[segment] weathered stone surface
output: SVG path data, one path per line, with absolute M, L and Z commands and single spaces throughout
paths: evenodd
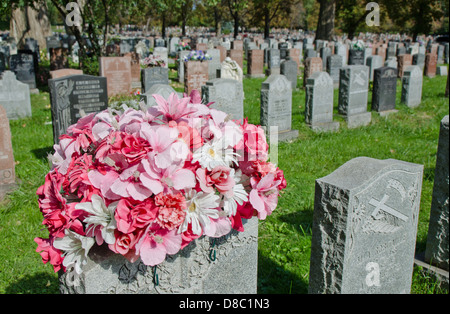
M 423 77 L 422 72 L 419 66 L 409 66 L 405 71 L 402 80 L 402 87 L 401 102 L 405 103 L 409 108 L 414 108 L 420 105 L 422 97 Z
M 229 114 L 231 119 L 243 121 L 244 115 L 244 108 L 243 101 L 244 99 L 243 84 L 236 80 L 219 78 L 221 79 L 214 79 L 207 82 L 202 88 L 202 99 L 204 99 L 205 103 L 214 102 L 210 107 L 210 108 L 219 110 Z
M 30 96 L 30 90 L 29 85 L 21 82 L 17 80 L 13 72 L 6 71 L 1 74 L 0 87 L 0 105 L 2 105 L 6 111 L 8 119 L 13 120 L 20 119 L 33 116 L 32 115 Z
M 439 142 L 435 172 L 435 176 L 430 217 L 430 221 L 425 256 L 425 261 L 448 271 L 449 271 L 449 182 L 449 116 L 447 115 L 441 121 Z
M 241 233 L 233 230 L 229 235 L 214 240 L 208 237 L 202 237 L 194 241 L 175 255 L 167 256 L 165 261 L 155 268 L 146 266 L 140 260 L 132 264 L 119 254 L 114 254 L 106 247 L 97 247 L 90 250 L 88 263 L 84 268 L 80 286 L 74 287 L 71 283 L 68 274 L 60 274 L 60 292 L 65 293 L 108 294 L 165 294 L 169 293 L 186 294 L 256 294 L 257 290 L 258 224 L 258 220 L 254 218 L 244 224 L 245 231 Z M 155 269 L 158 276 L 159 285 L 155 284 Z M 216 257 L 214 261 L 210 258 L 214 255 L 214 249 Z
M 396 160 L 378 160 L 360 156 L 348 162 L 331 174 L 316 181 L 310 269 L 309 292 L 323 294 L 385 294 L 410 293 L 411 285 L 423 174 L 423 166 Z
M 15 173 L 15 164 L 13 151 L 11 139 L 11 135 L 9 121 L 6 111 L 0 104 L 0 200 L 2 200 L 5 194 L 17 187 Z

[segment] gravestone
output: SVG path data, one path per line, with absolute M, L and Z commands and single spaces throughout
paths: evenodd
M 83 71 L 82 70 L 67 68 L 63 68 L 65 69 L 54 70 L 56 71 L 50 71 L 51 78 L 54 79 L 66 76 L 73 75 L 82 75 L 83 73 Z
M 384 66 L 387 67 L 397 68 L 398 66 L 397 57 L 390 57 L 385 61 Z
M 342 56 L 335 54 L 337 55 L 332 55 L 328 57 L 327 62 L 327 71 L 331 77 L 333 81 L 333 84 L 334 88 L 338 88 L 339 84 L 339 78 L 340 68 L 344 67 L 343 66 L 343 63 Z
M 372 99 L 372 110 L 379 112 L 381 116 L 382 115 L 396 111 L 395 108 L 396 102 L 397 80 L 397 69 L 393 68 L 385 67 L 375 69 L 374 76 Z
M 369 77 L 370 81 L 373 81 L 374 79 L 374 70 L 383 66 L 382 57 L 377 55 L 370 55 L 366 60 L 366 64 L 369 68 Z
M 168 49 L 164 47 L 157 47 L 155 48 L 154 49 L 153 54 L 155 57 L 158 56 L 160 57 L 158 58 L 164 60 L 165 66 L 163 67 L 168 68 L 168 61 L 169 63 L 168 54 Z
M 144 93 L 150 90 L 153 85 L 160 84 L 164 84 L 168 85 L 169 83 L 169 70 L 168 68 L 160 67 L 152 67 L 144 69 L 141 70 L 142 74 L 142 83 L 143 91 Z
M 209 79 L 215 79 L 217 75 L 217 70 L 221 68 L 220 55 L 220 51 L 217 49 L 208 49 L 206 52 L 212 59 L 208 61 L 209 73 Z
M 228 51 L 227 54 L 228 57 L 233 60 L 238 64 L 241 69 L 243 69 L 243 50 L 232 49 Z
M 229 114 L 230 118 L 234 120 L 243 120 L 244 116 L 244 109 L 243 102 L 244 98 L 243 83 L 236 80 L 230 79 L 219 78 L 217 79 L 209 80 L 202 88 L 202 99 L 207 103 L 214 102 L 209 108 L 219 110 Z
M 178 82 L 185 84 L 184 83 L 185 74 L 184 76 L 185 69 L 185 62 L 183 61 L 186 56 L 189 55 L 189 51 L 179 51 L 178 54 L 177 62 L 178 70 Z
M 6 72 L 6 65 L 7 65 L 6 61 L 6 57 L 4 53 L 2 52 L 0 52 L 0 76 L 5 70 Z
M 299 48 L 292 48 L 288 50 L 288 57 L 289 57 L 297 63 L 297 68 L 299 71 L 300 66 L 302 62 L 302 50 Z
M 139 54 L 135 52 L 125 53 L 124 57 L 128 57 L 130 59 L 131 67 L 131 84 L 133 89 L 136 88 L 140 88 L 142 87 L 141 80 L 141 70 Z
M 427 53 L 425 59 L 425 66 L 424 70 L 425 76 L 432 78 L 435 77 L 436 73 L 437 63 L 437 55 L 435 54 Z
M 9 120 L 13 120 L 20 119 L 33 116 L 32 115 L 30 96 L 30 89 L 28 85 L 17 80 L 13 72 L 9 71 L 2 72 L 0 83 L 0 103 L 3 107 Z
M 368 125 L 371 121 L 371 112 L 367 112 L 368 93 L 369 73 L 369 69 L 367 66 L 359 65 L 354 65 L 341 68 L 340 72 L 339 95 L 339 105 L 338 107 L 339 113 L 345 116 L 349 128 L 353 128 Z
M 328 57 L 332 55 L 331 50 L 329 47 L 322 47 L 320 50 L 320 56 L 322 60 L 323 64 L 323 69 L 327 69 L 327 61 Z
M 448 70 L 447 66 L 438 66 L 436 72 L 437 75 L 442 76 L 447 76 L 448 74 Z
M 413 60 L 412 65 L 416 65 L 420 67 L 423 72 L 425 65 L 425 54 L 418 53 L 418 54 L 413 55 Z
M 333 80 L 327 72 L 314 72 L 308 79 L 306 85 L 305 117 L 305 122 L 310 125 L 311 128 L 316 131 L 337 131 L 339 128 L 339 122 L 333 122 L 333 101 L 334 93 Z
M 34 63 L 33 54 L 19 53 L 21 54 L 12 55 L 10 58 L 10 70 L 15 73 L 17 79 L 21 82 L 29 85 L 30 89 L 36 89 L 36 80 Z
M 0 104 L 0 200 L 3 200 L 4 196 L 9 192 L 17 188 L 15 172 L 15 164 L 11 138 L 10 125 L 6 110 Z
M 406 104 L 408 107 L 413 108 L 417 107 L 421 102 L 422 97 L 422 93 L 423 77 L 422 72 L 418 66 L 409 66 L 405 71 L 402 80 L 402 87 L 401 102 Z
M 141 95 L 141 101 L 144 101 L 145 103 L 148 107 L 155 106 L 157 105 L 156 101 L 152 95 L 157 94 L 162 96 L 167 100 L 172 93 L 176 93 L 176 92 L 170 85 L 164 84 L 155 84 L 147 91 Z M 180 99 L 184 95 L 181 93 L 177 93 Z
M 286 76 L 287 79 L 291 82 L 292 86 L 292 90 L 295 90 L 297 87 L 297 76 L 298 72 L 297 63 L 289 57 L 288 57 L 283 61 L 281 63 L 280 71 L 282 75 Z
M 299 133 L 298 130 L 292 130 L 292 90 L 291 83 L 284 75 L 276 74 L 272 74 L 267 80 L 262 83 L 261 90 L 261 106 L 260 117 L 261 125 L 266 127 L 271 139 L 272 134 L 278 133 L 278 141 L 286 141 L 297 138 Z
M 423 166 L 393 159 L 379 160 L 360 156 L 348 162 L 326 177 L 316 180 L 311 250 L 309 285 L 309 293 L 316 294 L 409 294 L 411 286 L 423 174 Z
M 260 77 L 265 77 L 264 70 L 264 50 L 254 49 L 253 50 L 249 50 L 248 55 L 247 72 L 249 77 L 253 78 Z
M 186 61 L 185 64 L 185 93 L 190 94 L 193 89 L 198 90 L 200 93 L 202 87 L 209 79 L 209 68 L 208 61 Z
M 412 55 L 407 54 L 397 55 L 398 69 L 398 77 L 401 78 L 403 77 L 404 71 L 405 71 L 407 67 L 412 65 Z
M 76 123 L 84 114 L 88 114 L 105 110 L 108 106 L 108 99 L 107 80 L 105 77 L 101 77 L 86 75 L 73 75 L 49 80 L 49 87 L 50 91 L 54 142 L 55 144 L 59 142 L 59 137 L 66 133 L 68 127 Z
M 321 58 L 317 57 L 312 57 L 314 58 L 307 58 L 305 61 L 304 71 L 303 80 L 303 85 L 305 88 L 307 79 L 314 73 L 317 72 L 321 72 L 323 69 L 323 64 Z
M 449 272 L 449 166 L 449 116 L 447 115 L 441 121 L 439 141 L 438 147 L 433 191 L 430 218 L 425 255 L 425 261 Z
M 335 47 L 336 54 L 341 56 L 342 58 L 343 66 L 346 66 L 348 62 L 348 52 L 347 45 L 341 43 L 337 43 Z
M 349 49 L 349 54 L 348 65 L 363 65 L 365 64 L 364 60 L 364 50 Z
M 268 73 L 266 74 L 280 74 L 281 59 L 280 55 L 280 51 L 277 49 L 269 49 L 268 52 Z
M 132 85 L 131 84 L 131 65 L 130 58 L 124 57 L 100 57 L 100 76 L 107 78 L 107 87 L 108 97 L 115 95 L 126 94 L 130 94 Z
M 60 293 L 113 294 L 234 294 L 257 294 L 258 226 L 258 222 L 255 218 L 244 223 L 245 232 L 232 231 L 228 235 L 215 239 L 204 236 L 192 242 L 175 255 L 167 255 L 165 261 L 155 267 L 146 266 L 139 260 L 134 263 L 129 262 L 126 258 L 119 254 L 115 254 L 105 246 L 95 246 L 90 250 L 87 263 L 83 270 L 80 286 L 76 287 L 71 284 L 67 274 L 60 274 Z M 215 252 L 216 257 L 214 261 L 210 257 L 211 250 Z M 158 276 L 158 285 L 154 284 L 155 280 L 155 269 Z

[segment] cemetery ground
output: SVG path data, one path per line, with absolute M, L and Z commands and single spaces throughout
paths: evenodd
M 334 95 L 334 120 L 341 123 L 339 131 L 331 133 L 315 133 L 305 122 L 305 91 L 299 88 L 293 92 L 292 129 L 299 130 L 299 138 L 292 142 L 279 144 L 278 163 L 280 168 L 284 170 L 287 186 L 273 215 L 259 223 L 258 293 L 307 294 L 311 247 L 311 231 L 313 216 L 315 180 L 331 173 L 348 161 L 356 157 L 365 156 L 383 160 L 391 158 L 424 165 L 424 173 L 417 238 L 416 252 L 424 252 L 428 228 L 439 134 L 440 121 L 449 111 L 448 99 L 444 95 L 447 76 L 438 76 L 434 78 L 424 77 L 422 104 L 414 110 L 400 103 L 401 91 L 401 80 L 397 81 L 397 112 L 383 118 L 373 111 L 371 125 L 354 129 L 348 129 L 344 119 L 338 115 L 338 89 Z M 38 207 L 36 189 L 44 183 L 44 178 L 49 169 L 47 155 L 52 152 L 53 135 L 49 93 L 41 91 L 40 95 L 31 95 L 33 117 L 10 122 L 17 177 L 20 181 L 19 188 L 4 199 L 0 205 L 0 293 L 59 293 L 58 279 L 51 265 L 44 265 L 36 249 L 35 237 L 45 237 L 47 233 L 41 224 L 42 216 Z M 244 116 L 249 118 L 249 123 L 260 124 L 260 90 L 263 79 L 244 79 Z M 433 276 L 423 273 L 419 267 L 414 268 L 412 294 L 445 293 L 449 291 L 439 287 Z M 176 91 L 182 91 L 181 85 L 175 82 L 176 72 L 171 64 L 170 78 Z M 368 98 L 368 110 L 371 111 L 371 91 Z M 302 81 L 299 76 L 297 87 L 302 86 Z

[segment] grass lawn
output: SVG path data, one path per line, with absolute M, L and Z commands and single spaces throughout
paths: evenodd
M 341 129 L 335 133 L 314 134 L 304 122 L 305 92 L 300 89 L 293 92 L 293 129 L 299 129 L 300 135 L 296 142 L 279 144 L 279 167 L 284 170 L 288 186 L 280 198 L 278 209 L 265 221 L 259 223 L 258 293 L 307 293 L 309 271 L 314 192 L 315 180 L 329 174 L 346 162 L 356 157 L 365 156 L 380 159 L 392 158 L 425 165 L 417 241 L 417 251 L 424 251 L 426 242 L 439 132 L 440 120 L 449 113 L 448 98 L 444 97 L 446 77 L 436 77 L 432 79 L 424 78 L 422 103 L 418 108 L 410 109 L 400 102 L 401 84 L 398 80 L 397 108 L 399 112 L 384 118 L 373 112 L 370 126 L 353 129 L 348 129 L 345 122 L 337 113 L 338 94 L 335 90 L 335 120 L 341 122 Z M 51 265 L 43 265 L 39 254 L 35 252 L 34 237 L 47 237 L 47 232 L 41 228 L 42 217 L 37 202 L 36 190 L 42 184 L 49 167 L 46 157 L 52 150 L 52 132 L 49 94 L 44 92 L 38 95 L 31 95 L 33 118 L 10 122 L 17 177 L 21 180 L 19 188 L 0 203 L 0 293 L 58 293 L 58 281 Z M 250 123 L 259 124 L 260 87 L 264 79 L 244 79 L 245 113 Z M 437 288 L 434 279 L 424 275 L 416 267 L 413 277 L 412 293 L 448 293 Z M 170 76 L 172 80 L 176 75 L 172 69 Z M 371 104 L 371 94 L 369 94 L 369 109 Z M 174 84 L 178 91 L 181 86 Z M 303 82 L 299 78 L 298 87 Z

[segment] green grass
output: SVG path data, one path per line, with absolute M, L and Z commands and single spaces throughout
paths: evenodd
M 355 129 L 348 129 L 343 119 L 336 114 L 334 119 L 342 123 L 337 133 L 315 133 L 304 123 L 305 93 L 300 89 L 293 92 L 293 129 L 299 129 L 300 137 L 292 143 L 279 143 L 279 167 L 284 170 L 288 186 L 280 198 L 278 209 L 266 220 L 259 223 L 258 293 L 307 293 L 308 285 L 312 217 L 314 205 L 314 183 L 316 179 L 329 174 L 346 162 L 356 157 L 365 156 L 381 159 L 392 158 L 425 165 L 417 241 L 417 251 L 424 251 L 426 243 L 440 121 L 449 111 L 448 98 L 444 97 L 446 77 L 436 77 L 432 79 L 424 78 L 423 100 L 419 108 L 411 109 L 400 103 L 400 80 L 398 84 L 397 113 L 383 119 L 374 113 L 371 125 Z M 48 236 L 41 224 L 42 219 L 37 202 L 36 190 L 44 181 L 44 177 L 49 169 L 46 157 L 52 150 L 52 136 L 50 102 L 48 92 L 32 96 L 33 118 L 10 122 L 14 154 L 16 162 L 16 175 L 21 181 L 19 189 L 8 196 L 0 205 L 0 293 L 58 293 L 58 281 L 51 265 L 43 265 L 39 254 L 35 252 L 36 246 L 33 238 Z M 260 87 L 264 79 L 244 79 L 245 113 L 251 123 L 259 124 Z M 433 278 L 423 274 L 416 268 L 413 275 L 412 293 L 449 293 L 439 288 Z M 172 70 L 169 75 L 172 80 L 177 76 Z M 335 95 L 335 108 L 337 108 L 337 89 Z M 182 86 L 173 85 L 179 91 Z M 369 94 L 369 109 L 371 99 Z

